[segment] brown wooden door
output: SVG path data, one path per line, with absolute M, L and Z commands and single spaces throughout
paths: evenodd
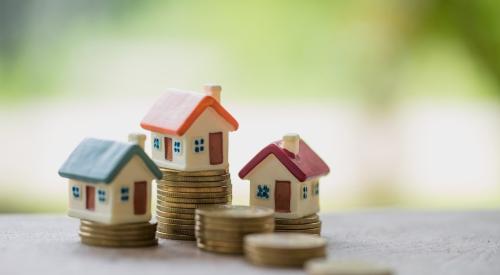
M 290 212 L 291 187 L 290 181 L 276 181 L 275 184 L 275 211 L 278 212 Z
M 147 201 L 147 185 L 146 181 L 142 181 L 138 182 L 134 182 L 134 214 L 139 215 L 145 214 L 146 213 Z
M 209 145 L 210 163 L 211 165 L 215 165 L 223 163 L 223 139 L 222 132 L 218 132 L 216 133 L 209 133 Z
M 173 152 L 172 143 L 172 139 L 168 137 L 165 137 L 164 140 L 165 158 L 167 160 L 172 161 Z
M 95 209 L 95 187 L 93 186 L 86 186 L 86 209 L 89 210 L 94 211 Z

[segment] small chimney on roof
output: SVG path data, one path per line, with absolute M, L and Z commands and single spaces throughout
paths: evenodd
M 220 102 L 221 85 L 211 84 L 207 84 L 205 85 L 204 86 L 204 91 L 206 94 L 207 95 L 212 97 L 219 102 Z
M 138 145 L 144 150 L 145 145 L 146 135 L 139 133 L 130 133 L 128 136 L 128 141 L 132 143 L 134 143 Z
M 300 137 L 299 135 L 294 133 L 292 133 L 284 135 L 282 140 L 281 147 L 294 155 L 297 155 L 299 152 L 299 145 Z

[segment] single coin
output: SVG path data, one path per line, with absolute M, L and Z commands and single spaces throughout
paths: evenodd
M 111 230 L 124 230 L 137 229 L 144 228 L 153 227 L 156 225 L 155 224 L 147 222 L 134 223 L 120 224 L 110 224 L 112 225 L 107 224 L 99 223 L 87 220 L 80 220 L 80 224 L 83 225 L 94 228 L 101 228 Z
M 316 214 L 314 214 L 312 215 L 296 219 L 289 219 L 275 218 L 275 220 L 276 224 L 285 225 L 305 224 L 308 224 L 320 221 L 319 218 L 320 217 Z
M 245 218 L 223 217 L 207 217 L 199 215 L 195 215 L 195 219 L 196 221 L 200 221 L 200 223 L 208 223 L 224 225 L 231 225 L 236 223 L 242 226 L 247 225 L 271 224 L 274 224 L 274 218 L 271 216 L 266 217 L 250 218 Z
M 212 246 L 206 245 L 202 243 L 198 242 L 197 243 L 198 248 L 199 248 L 206 251 L 219 253 L 230 254 L 242 254 L 243 252 L 243 250 L 239 248 L 228 247 Z
M 201 204 L 197 204 L 181 203 L 174 203 L 158 200 L 156 201 L 158 206 L 168 207 L 175 208 L 182 208 L 193 209 L 207 206 L 208 205 L 225 205 L 226 203 Z
M 316 223 L 302 224 L 292 224 L 286 225 L 276 224 L 275 229 L 278 230 L 285 230 L 304 229 L 311 229 L 320 228 L 321 226 L 321 222 L 314 222 Z
M 112 230 L 98 229 L 85 226 L 81 225 L 80 230 L 81 232 L 85 232 L 90 234 L 99 235 L 121 236 L 131 236 L 144 235 L 153 232 L 155 232 L 156 228 L 156 227 L 138 230 L 131 230 L 127 231 L 123 230 L 119 231 Z
M 167 168 L 163 168 L 159 167 L 160 171 L 165 175 L 187 176 L 215 176 L 228 174 L 228 170 L 224 169 L 214 170 L 194 171 L 184 171 L 171 169 Z
M 192 193 L 186 192 L 179 192 L 165 191 L 158 189 L 157 194 L 165 197 L 182 198 L 189 198 L 193 199 L 206 198 L 222 198 L 226 197 L 232 193 L 226 191 L 222 192 L 190 192 Z
M 316 256 L 312 255 L 308 257 L 302 258 L 291 258 L 284 256 L 278 256 L 274 257 L 264 256 L 257 254 L 245 253 L 246 259 L 250 262 L 257 265 L 270 266 L 293 267 L 303 267 L 304 263 L 312 259 L 320 258 L 324 258 L 326 256 Z
M 271 250 L 289 251 L 290 250 L 301 250 L 305 249 L 326 248 L 326 240 L 318 236 L 308 234 L 292 233 L 282 234 L 284 233 L 263 233 L 259 234 L 252 234 L 245 237 L 244 241 L 246 246 L 256 248 L 263 248 Z
M 243 241 L 227 241 L 213 240 L 201 238 L 197 238 L 197 241 L 206 245 L 215 246 L 227 247 L 231 247 L 243 249 Z
M 162 196 L 158 194 L 157 199 L 165 202 L 174 203 L 180 203 L 195 204 L 199 204 L 220 203 L 226 203 L 230 200 L 230 196 L 228 196 L 220 198 L 184 198 L 168 197 Z
M 184 182 L 211 182 L 224 181 L 230 178 L 229 174 L 224 175 L 212 176 L 183 176 L 165 175 L 165 173 L 160 181 Z
M 157 209 L 156 212 L 156 217 L 160 217 L 177 219 L 192 220 L 194 221 L 195 215 L 193 214 L 186 214 L 167 212 L 161 211 Z
M 210 187 L 203 187 L 189 186 L 185 187 L 179 186 L 168 186 L 164 185 L 162 186 L 158 185 L 158 190 L 161 190 L 167 192 L 172 192 L 193 193 L 210 193 L 227 192 L 228 194 L 232 192 L 232 188 L 231 185 L 218 185 Z
M 193 236 L 186 235 L 180 234 L 176 234 L 160 232 L 157 232 L 157 237 L 159 238 L 166 239 L 179 240 L 194 241 L 197 239 Z
M 85 244 L 94 246 L 113 247 L 138 247 L 153 246 L 158 244 L 158 242 L 156 238 L 150 240 L 134 241 L 123 241 L 105 240 L 86 237 L 81 236 L 81 242 Z
M 173 213 L 183 214 L 187 214 L 194 215 L 195 211 L 195 209 L 191 208 L 181 208 L 171 207 L 167 207 L 160 205 L 156 205 L 157 211 Z
M 157 188 L 159 189 L 163 189 L 167 187 L 172 187 L 179 188 L 183 187 L 196 188 L 200 188 L 221 187 L 231 187 L 232 185 L 230 181 L 230 180 L 221 181 L 207 182 L 190 182 L 172 181 L 160 180 L 162 181 L 157 181 Z
M 194 230 L 184 229 L 180 229 L 169 227 L 165 227 L 167 228 L 159 228 L 156 233 L 160 232 L 172 234 L 176 234 L 192 236 L 193 236 L 194 238 L 195 234 Z
M 115 241 L 138 241 L 154 239 L 155 233 L 155 232 L 142 235 L 110 235 L 94 234 L 92 233 L 79 231 L 79 233 L 80 237 L 84 237 L 96 239 Z
M 283 257 L 283 254 L 286 254 L 287 259 L 301 259 L 315 257 L 321 257 L 326 255 L 326 250 L 324 247 L 311 249 L 293 250 L 272 250 L 265 248 L 261 248 L 259 249 L 247 246 L 245 246 L 245 253 L 253 254 L 257 254 L 264 257 Z
M 205 230 L 201 231 L 199 230 L 195 230 L 195 236 L 202 238 L 207 239 L 218 241 L 242 241 L 245 236 L 249 234 L 250 233 L 240 232 L 224 232 L 212 230 Z
M 309 261 L 305 264 L 305 268 L 308 274 L 315 275 L 392 275 L 393 271 L 388 267 L 376 264 L 366 262 L 358 261 L 340 261 L 321 259 L 315 259 Z
M 158 223 L 173 224 L 179 224 L 190 225 L 194 226 L 195 222 L 195 220 L 193 219 L 180 219 L 168 218 L 157 216 L 156 218 L 158 222 Z
M 245 219 L 260 218 L 271 217 L 274 212 L 272 209 L 268 208 L 253 206 L 222 205 L 216 206 L 207 206 L 202 208 L 196 209 L 196 215 L 203 217 L 225 218 L 240 219 Z
M 279 230 L 275 229 L 275 232 L 284 233 L 298 233 L 313 234 L 317 234 L 317 235 L 321 234 L 321 228 L 315 228 L 311 229 L 285 229 L 287 230 L 281 229 Z
M 165 228 L 183 230 L 193 230 L 194 233 L 194 225 L 183 224 L 179 224 L 163 223 L 159 222 L 157 228 L 157 230 L 164 231 Z

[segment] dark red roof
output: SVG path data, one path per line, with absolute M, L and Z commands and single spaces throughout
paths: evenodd
M 301 138 L 299 145 L 299 150 L 298 154 L 294 156 L 292 153 L 284 149 L 280 146 L 281 140 L 272 143 L 264 148 L 241 169 L 238 176 L 243 179 L 248 174 L 261 162 L 270 154 L 274 154 L 281 163 L 301 182 L 303 182 L 314 177 L 323 176 L 329 173 L 329 167 Z
M 199 93 L 176 90 L 172 89 L 160 97 L 142 120 L 141 127 L 144 129 L 160 133 L 182 136 L 203 112 L 209 107 L 213 108 L 218 114 L 230 124 L 233 130 L 238 130 L 238 123 L 232 116 L 217 100 L 210 96 Z

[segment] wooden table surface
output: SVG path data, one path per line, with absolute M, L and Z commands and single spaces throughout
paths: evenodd
M 329 258 L 343 260 L 360 260 L 389 265 L 399 274 L 500 274 L 500 211 L 458 212 L 420 212 L 397 210 L 381 210 L 377 211 L 336 214 L 322 214 L 323 226 L 323 236 L 328 239 Z M 226 256 L 204 252 L 197 249 L 194 242 L 161 240 L 159 247 L 136 249 L 117 249 L 90 247 L 80 244 L 78 236 L 78 220 L 63 216 L 47 215 L 0 215 L 0 274 L 63 274 L 68 275 L 89 274 L 142 274 L 146 275 L 163 274 L 279 274 L 304 273 L 299 269 L 284 269 L 256 267 L 249 264 L 240 256 Z

